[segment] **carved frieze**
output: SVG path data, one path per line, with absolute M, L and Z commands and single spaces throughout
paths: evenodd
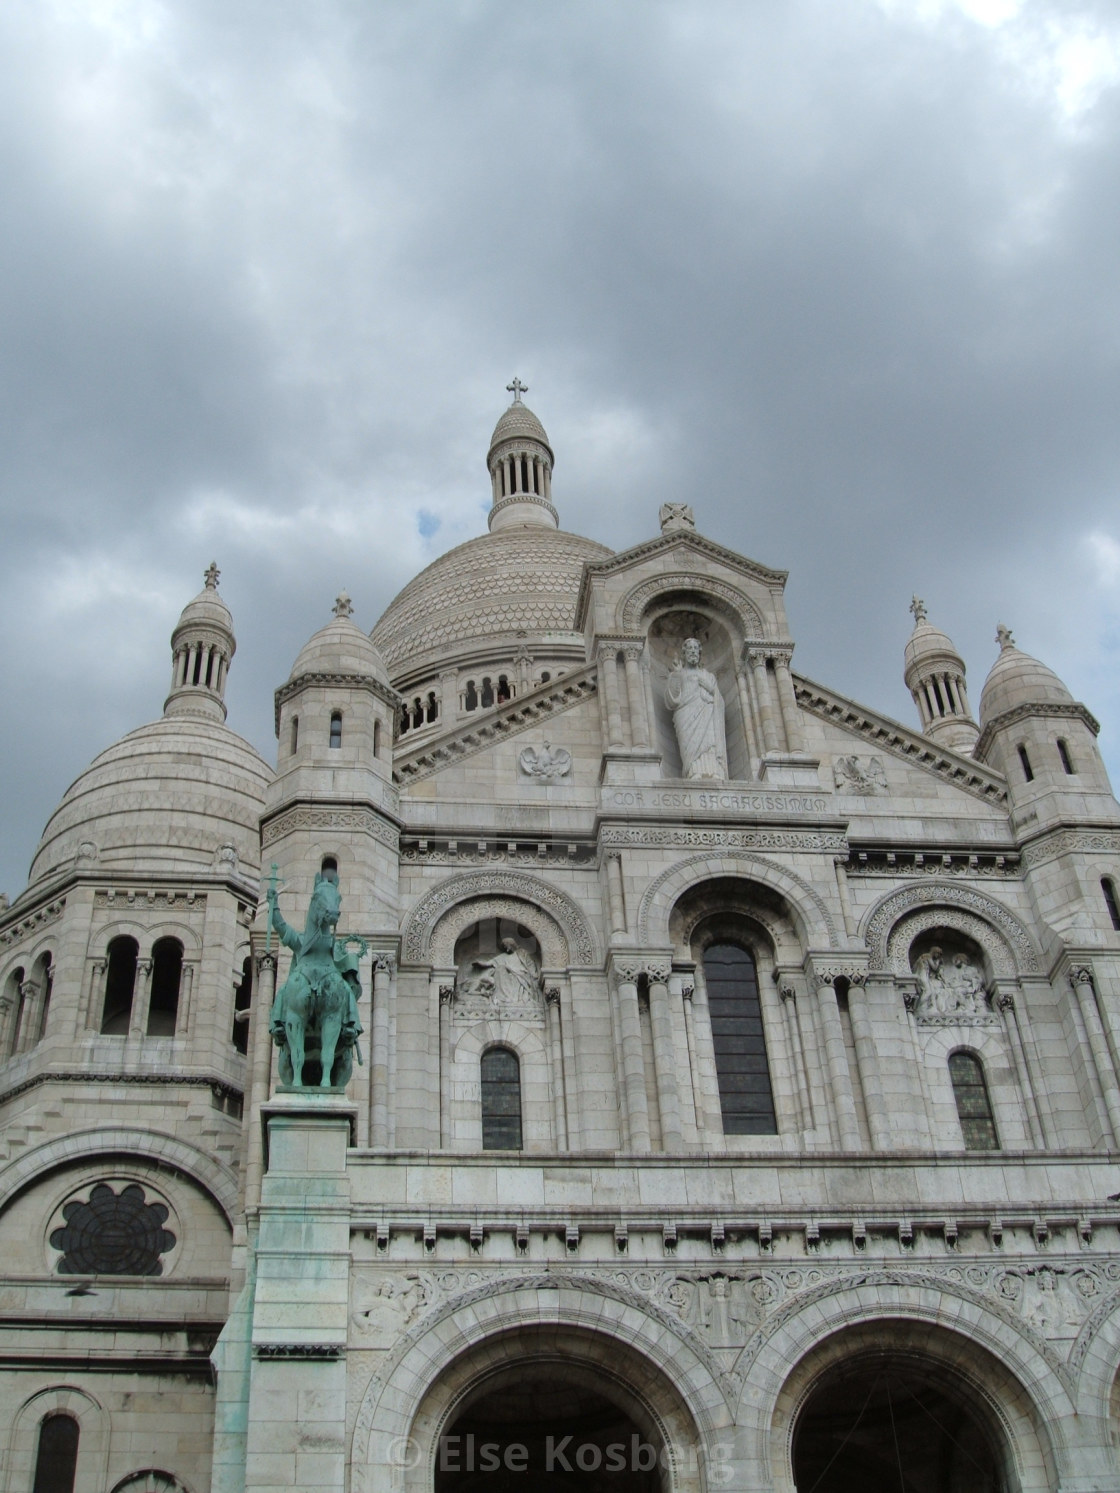
M 1093 854 L 1103 853 L 1120 855 L 1120 831 L 1110 830 L 1064 829 L 1040 837 L 1024 847 L 1021 854 L 1023 866 L 1028 869 L 1067 853 L 1074 852 Z
M 398 849 L 399 837 L 398 829 L 370 808 L 321 805 L 295 805 L 266 823 L 262 828 L 262 845 L 265 849 L 293 831 L 306 829 L 355 831 L 369 835 L 394 851 Z
M 664 827 L 652 826 L 604 826 L 600 838 L 603 846 L 671 847 L 676 848 L 756 849 L 842 853 L 848 848 L 846 838 L 841 831 L 805 831 L 770 829 L 735 829 Z

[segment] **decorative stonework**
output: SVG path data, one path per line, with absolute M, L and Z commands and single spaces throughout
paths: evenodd
M 97 909 L 145 906 L 151 907 L 188 908 L 203 911 L 206 906 L 206 894 L 189 890 L 185 892 L 160 888 L 133 888 L 123 889 L 110 888 L 94 890 L 94 905 Z
M 603 828 L 599 840 L 603 847 L 644 847 L 703 848 L 741 850 L 756 849 L 837 853 L 848 849 L 846 836 L 840 831 L 806 831 L 758 829 L 715 829 L 644 826 L 627 827 L 610 825 Z
M 1103 829 L 1099 830 L 1066 829 L 1053 832 L 1030 842 L 1023 847 L 1021 857 L 1024 868 L 1029 869 L 1066 853 L 1075 852 L 1090 854 L 1109 854 L 1120 855 L 1120 831 Z
M 268 848 L 287 835 L 300 830 L 341 830 L 366 834 L 382 843 L 395 852 L 398 848 L 399 836 L 398 829 L 370 808 L 323 805 L 295 805 L 262 825 L 262 848 Z
M 854 754 L 837 758 L 833 763 L 834 784 L 839 791 L 855 795 L 870 796 L 889 792 L 889 786 L 881 758 L 876 756 L 864 757 Z
M 304 673 L 277 689 L 274 695 L 274 728 L 278 734 L 281 709 L 287 699 L 309 687 L 361 691 L 372 695 L 395 711 L 402 702 L 402 697 L 388 685 L 364 674 L 318 673 Z
M 466 866 L 474 867 L 507 865 L 540 868 L 547 866 L 586 866 L 596 860 L 596 847 L 589 843 L 515 840 L 511 838 L 492 841 L 415 842 L 402 849 L 400 857 L 402 863 L 427 865 Z
M 998 732 L 1021 721 L 1043 718 L 1059 720 L 1075 720 L 1085 724 L 1094 736 L 1100 735 L 1100 724 L 1084 705 L 1076 702 L 1038 702 L 1019 705 L 986 723 L 974 749 L 979 757 L 987 754 Z
M 710 857 L 693 857 L 666 870 L 650 884 L 643 896 L 638 915 L 638 938 L 640 943 L 659 942 L 658 938 L 650 939 L 650 920 L 653 909 L 667 886 L 675 880 L 680 882 L 680 894 L 704 880 L 721 877 L 758 881 L 786 897 L 793 907 L 794 913 L 804 918 L 809 907 L 816 916 L 812 920 L 826 932 L 828 945 L 835 948 L 838 943 L 835 926 L 827 906 L 815 890 L 797 874 L 785 867 L 759 856 L 736 855 L 728 858 L 730 865 L 715 871 Z
M 147 1200 L 143 1188 L 136 1183 L 126 1184 L 118 1194 L 108 1183 L 97 1183 L 86 1198 L 69 1201 L 62 1208 L 64 1224 L 50 1232 L 50 1247 L 62 1252 L 56 1268 L 59 1274 L 78 1274 L 156 1276 L 162 1274 L 162 1256 L 177 1244 L 176 1235 L 163 1227 L 170 1213 L 165 1203 Z
M 16 944 L 29 934 L 46 925 L 54 922 L 61 916 L 65 906 L 65 897 L 40 907 L 30 914 L 11 924 L 0 933 L 0 946 L 6 947 Z
M 696 526 L 692 505 L 680 502 L 666 502 L 659 507 L 659 522 L 662 533 L 684 530 L 695 531 Z
M 568 951 L 565 958 L 553 962 L 545 950 L 546 965 L 562 969 L 569 961 L 585 967 L 597 963 L 595 938 L 583 913 L 570 897 L 537 878 L 512 872 L 491 871 L 471 873 L 449 879 L 422 898 L 407 918 L 402 941 L 403 959 L 409 963 L 423 963 L 428 959 L 433 932 L 444 914 L 458 903 L 472 903 L 480 899 L 509 898 L 515 911 L 499 914 L 473 906 L 463 908 L 464 927 L 481 917 L 500 915 L 513 917 L 533 928 L 532 909 L 537 906 L 550 914 L 564 934 Z
M 1040 970 L 1039 956 L 1030 937 L 1020 921 L 1003 906 L 973 888 L 950 883 L 938 882 L 922 886 L 908 887 L 889 895 L 874 909 L 866 923 L 864 937 L 871 954 L 871 969 L 909 975 L 909 960 L 899 952 L 904 938 L 907 949 L 919 932 L 938 927 L 956 928 L 985 947 L 997 975 L 1014 978 L 1019 972 L 1036 973 Z M 910 912 L 920 909 L 920 916 L 906 918 L 905 929 L 894 930 Z M 992 937 L 993 930 L 1002 937 Z
M 597 688 L 593 670 L 589 668 L 582 671 L 565 674 L 559 679 L 539 688 L 529 696 L 514 700 L 506 705 L 459 722 L 453 730 L 428 747 L 398 759 L 393 770 L 403 788 L 462 760 L 534 727 L 541 721 L 572 708 L 593 695 Z
M 697 570 L 674 572 L 653 577 L 636 586 L 619 604 L 616 610 L 616 618 L 620 631 L 630 634 L 638 631 L 649 605 L 659 597 L 668 594 L 687 592 L 699 598 L 710 597 L 718 599 L 734 613 L 744 634 L 753 636 L 765 634 L 766 625 L 755 603 L 742 590 Z
M 847 868 L 848 876 L 931 879 L 938 877 L 998 879 L 1020 877 L 1020 865 L 1017 855 L 966 852 L 955 854 L 932 850 L 924 852 L 909 850 L 890 851 L 881 849 L 863 850 L 853 846 Z
M 518 760 L 521 774 L 528 780 L 547 783 L 556 782 L 570 774 L 572 763 L 571 753 L 565 747 L 553 747 L 546 738 L 540 748 L 526 747 L 520 752 Z
M 913 970 L 921 994 L 914 1007 L 919 1025 L 992 1025 L 997 1023 L 984 988 L 982 973 L 968 955 L 959 950 L 950 952 L 951 964 L 946 965 L 946 955 L 940 946 L 935 945 L 919 958 Z

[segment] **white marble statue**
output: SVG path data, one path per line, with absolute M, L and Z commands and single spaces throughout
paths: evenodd
M 671 671 L 666 684 L 665 700 L 671 710 L 682 760 L 683 776 L 687 779 L 725 779 L 728 774 L 723 699 L 714 675 L 701 666 L 701 644 L 694 638 L 688 638 L 682 645 L 679 664 Z
M 934 946 L 919 959 L 915 971 L 922 989 L 922 1013 L 930 1016 L 981 1015 L 985 1008 L 985 994 L 982 974 L 966 953 L 958 952 L 953 957 L 951 966 L 947 966 L 940 946 Z
M 462 998 L 489 998 L 499 1004 L 522 1005 L 536 1001 L 540 984 L 540 972 L 531 954 L 510 937 L 502 938 L 500 951 L 491 958 L 476 958 L 471 961 L 470 972 L 459 978 L 459 993 Z

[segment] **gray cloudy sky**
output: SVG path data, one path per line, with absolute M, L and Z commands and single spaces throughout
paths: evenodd
M 1120 780 L 1120 421 L 1120 14 L 1114 0 L 65 0 L 8 0 L 0 9 L 0 447 L 3 680 L 0 888 L 20 890 L 41 826 L 70 781 L 105 744 L 160 713 L 170 671 L 169 630 L 214 556 L 238 628 L 229 723 L 273 756 L 271 693 L 344 584 L 366 628 L 407 578 L 439 552 L 485 529 L 487 439 L 517 372 L 558 453 L 555 494 L 564 526 L 621 548 L 655 534 L 662 500 L 690 500 L 704 533 L 786 569 L 797 668 L 909 723 L 917 719 L 900 674 L 914 590 L 963 651 L 977 700 L 1001 619 L 1097 713 L 1114 782 Z

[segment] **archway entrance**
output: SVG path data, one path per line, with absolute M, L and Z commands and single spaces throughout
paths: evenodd
M 561 1360 L 537 1361 L 511 1366 L 486 1377 L 466 1399 L 440 1437 L 436 1457 L 434 1493 L 554 1493 L 661 1493 L 661 1439 L 621 1388 L 581 1365 Z
M 938 1366 L 898 1354 L 858 1355 L 830 1367 L 815 1384 L 796 1420 L 792 1450 L 794 1481 L 798 1493 L 945 1493 L 1009 1493 L 1001 1435 L 972 1387 Z

